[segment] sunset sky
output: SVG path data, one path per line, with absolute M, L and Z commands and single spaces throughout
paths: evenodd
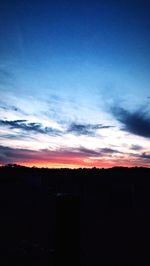
M 118 165 L 125 166 L 145 166 L 150 167 L 150 0 L 144 0 L 48 0 L 12 0 L 1 0 L 0 5 L 0 164 L 14 163 L 31 166 L 54 167 L 110 167 Z

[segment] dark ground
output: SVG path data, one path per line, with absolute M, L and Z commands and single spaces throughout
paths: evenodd
M 30 265 L 41 266 L 54 265 L 76 266 L 121 265 L 150 265 L 150 169 L 140 168 L 121 168 L 103 169 L 99 170 L 94 168 L 87 170 L 85 169 L 73 170 L 62 169 L 56 170 L 29 168 L 16 166 L 0 167 L 0 266 L 11 265 L 19 266 Z

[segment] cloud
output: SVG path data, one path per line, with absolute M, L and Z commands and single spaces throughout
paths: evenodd
M 110 155 L 116 151 L 106 148 L 95 150 L 88 149 L 84 147 L 76 148 L 77 149 L 67 148 L 68 149 L 61 148 L 56 150 L 42 149 L 37 151 L 33 150 L 14 148 L 4 146 L 0 146 L 0 164 L 15 163 L 24 163 L 42 162 L 46 162 L 50 164 L 53 163 L 62 164 L 60 163 L 69 164 L 74 164 L 81 165 L 83 162 L 86 166 L 86 162 L 83 161 L 92 157 L 102 159 L 104 158 L 107 152 L 107 156 Z M 109 154 L 108 155 L 108 150 L 109 150 Z M 90 163 L 94 163 L 94 161 Z
M 150 154 L 144 153 L 140 155 L 134 154 L 124 154 L 118 155 L 120 154 L 112 154 L 118 151 L 105 148 L 94 151 L 94 150 L 87 149 L 83 147 L 76 149 L 69 148 L 65 149 L 51 150 L 47 149 L 35 150 L 22 149 L 16 148 L 17 149 L 4 146 L 0 146 L 0 164 L 6 164 L 10 163 L 14 164 L 33 165 L 40 165 L 40 166 L 44 165 L 54 167 L 70 166 L 83 167 L 91 167 L 95 166 L 100 167 L 110 167 L 119 165 L 128 166 L 149 166 L 149 162 Z M 110 157 L 110 160 L 107 158 Z
M 0 126 L 6 126 L 12 129 L 20 129 L 27 132 L 27 131 L 29 132 L 30 131 L 43 134 L 56 135 L 60 135 L 68 133 L 71 133 L 79 136 L 80 135 L 95 136 L 97 130 L 100 129 L 109 128 L 112 126 L 105 126 L 101 124 L 79 124 L 73 123 L 65 130 L 63 132 L 57 129 L 49 127 L 43 127 L 41 123 L 29 122 L 26 120 L 0 120 Z
M 150 138 L 150 116 L 148 116 L 148 112 L 145 111 L 140 109 L 134 112 L 131 112 L 120 107 L 113 107 L 112 110 L 113 115 L 117 118 L 116 119 L 124 125 L 124 127 L 123 129 L 133 134 L 144 137 L 149 138 Z
M 88 149 L 84 147 L 81 147 L 77 150 L 80 152 L 82 152 L 90 156 L 105 156 L 107 154 L 112 155 L 110 154 L 116 153 L 120 153 L 119 151 L 109 148 L 101 148 L 94 150 Z
M 39 151 L 24 149 L 12 148 L 4 146 L 0 146 L 0 163 L 5 163 L 3 164 L 15 162 L 17 163 L 22 162 L 39 161 L 47 161 L 52 162 L 59 161 L 59 162 L 67 160 L 68 162 L 71 161 L 77 162 L 78 160 L 78 163 L 85 159 L 93 156 L 94 157 L 101 157 L 105 156 L 106 152 L 108 155 L 108 149 L 110 154 L 118 151 L 116 151 L 109 149 L 106 148 L 95 150 L 88 149 L 84 147 L 82 147 L 74 149 L 71 148 L 54 150 L 45 149 L 37 150 Z
M 101 150 L 102 152 L 107 154 L 108 152 L 108 154 L 115 153 L 122 153 L 120 152 L 117 150 L 116 150 L 109 148 L 102 148 Z
M 81 147 L 77 149 L 77 152 L 83 153 L 84 155 L 93 156 L 100 156 L 100 151 L 99 151 L 88 149 L 84 147 Z
M 145 153 L 142 153 L 141 157 L 140 155 L 141 158 L 150 159 L 150 154 L 148 154 L 144 152 Z
M 7 126 L 12 129 L 20 129 L 24 131 L 30 131 L 38 133 L 47 134 L 55 136 L 56 135 L 60 135 L 61 133 L 62 132 L 57 129 L 56 129 L 49 127 L 42 127 L 42 124 L 40 123 L 33 123 L 35 122 L 30 123 L 26 120 L 15 120 L 11 121 L 7 120 L 0 120 L 0 125 L 3 126 Z
M 82 160 L 83 159 L 88 157 L 83 153 L 78 150 L 68 149 L 51 150 L 45 149 L 37 150 L 39 151 L 33 150 L 24 149 L 5 147 L 7 146 L 0 146 L 0 162 L 1 164 L 14 163 L 27 163 L 42 162 L 46 162 L 50 164 L 54 163 L 61 164 L 61 163 L 68 164 L 80 164 Z
M 23 114 L 24 116 L 26 113 L 18 107 L 16 106 L 7 104 L 1 101 L 0 102 L 0 109 L 1 109 L 5 111 L 12 111 Z
M 143 149 L 142 146 L 138 145 L 132 145 L 131 148 L 131 150 L 138 151 L 142 150 Z
M 87 156 L 102 157 L 107 156 L 108 154 L 108 156 L 113 154 L 116 153 L 120 154 L 122 152 L 117 151 L 119 150 L 114 150 L 110 148 L 100 148 L 95 150 L 91 149 L 87 149 L 87 148 L 81 146 L 81 147 L 77 149 L 78 154 L 79 153 L 82 153 L 86 155 Z
M 1 140 L 6 139 L 6 140 L 11 139 L 11 140 L 26 139 L 27 137 L 27 136 L 23 134 L 14 134 L 16 135 L 12 134 L 0 134 L 0 138 Z
M 87 135 L 94 136 L 96 132 L 96 130 L 100 129 L 104 129 L 112 127 L 113 126 L 106 126 L 102 124 L 84 124 L 72 123 L 69 127 L 67 131 L 68 133 L 72 133 L 78 135 Z

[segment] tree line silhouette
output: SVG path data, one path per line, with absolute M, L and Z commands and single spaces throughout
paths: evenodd
M 149 250 L 148 245 L 150 237 L 150 169 L 142 167 L 128 168 L 120 167 L 116 167 L 109 169 L 99 169 L 95 168 L 89 169 L 62 169 L 30 168 L 13 164 L 0 167 L 0 234 L 1 256 L 0 254 L 1 265 L 56 265 L 88 265 L 149 265 Z

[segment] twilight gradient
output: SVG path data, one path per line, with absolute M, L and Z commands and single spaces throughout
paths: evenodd
M 0 3 L 0 96 L 0 164 L 15 163 L 32 166 L 57 167 L 109 167 L 118 165 L 127 166 L 150 166 L 150 95 L 149 91 L 150 77 L 150 2 L 146 0 L 79 0 L 57 0 L 33 1 L 5 0 Z

